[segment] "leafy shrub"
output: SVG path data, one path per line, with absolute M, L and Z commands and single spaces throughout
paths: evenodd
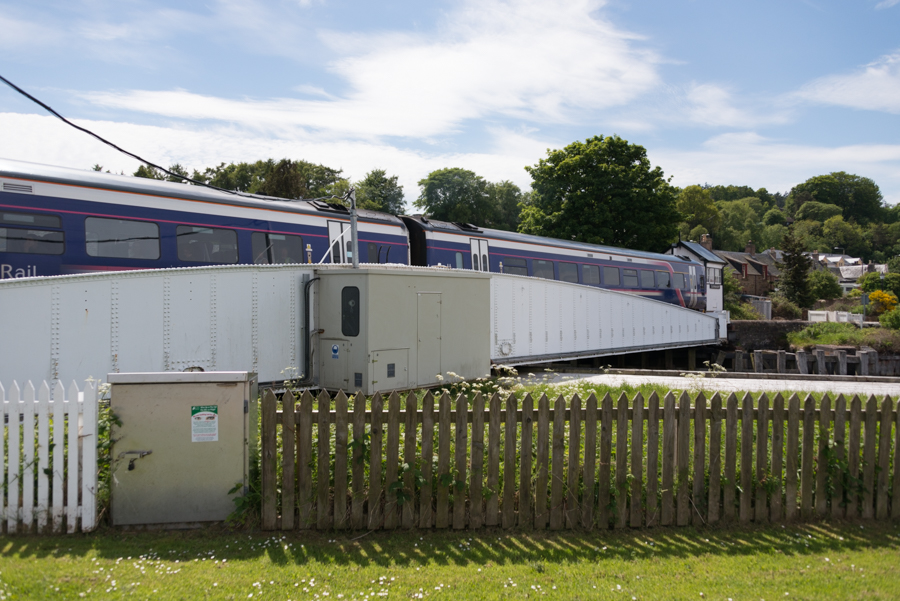
M 836 276 L 827 270 L 816 270 L 809 273 L 807 277 L 811 291 L 815 298 L 828 300 L 840 297 L 842 296 L 842 289 Z
M 869 294 L 869 311 L 874 316 L 894 310 L 898 303 L 898 297 L 892 292 L 888 292 L 877 290 Z
M 900 310 L 894 309 L 883 314 L 879 319 L 880 322 L 884 327 L 895 330 L 900 330 Z
M 783 296 L 778 295 L 774 295 L 771 297 L 772 303 L 772 317 L 776 318 L 794 320 L 801 319 L 803 313 L 801 308 Z

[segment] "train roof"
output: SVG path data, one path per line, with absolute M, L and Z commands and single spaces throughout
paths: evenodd
M 317 214 L 328 213 L 349 218 L 349 209 L 341 205 L 318 200 L 292 200 L 247 193 L 231 193 L 200 186 L 87 170 L 82 170 L 0 158 L 0 177 L 78 186 L 127 193 L 167 197 L 245 207 L 273 209 L 302 214 Z M 357 213 L 360 220 L 386 222 L 405 229 L 405 225 L 401 219 L 393 215 L 358 208 Z
M 413 220 L 423 228 L 430 231 L 443 231 L 476 236 L 482 235 L 498 239 L 531 244 L 551 244 L 558 247 L 588 252 L 594 252 L 667 261 L 667 262 L 696 263 L 696 261 L 688 260 L 677 256 L 630 249 L 571 241 L 475 226 L 471 224 L 451 222 L 436 220 L 419 215 L 405 218 Z

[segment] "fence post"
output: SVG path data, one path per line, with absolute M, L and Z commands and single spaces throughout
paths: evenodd
M 652 392 L 648 402 L 647 427 L 647 491 L 646 526 L 652 526 L 659 523 L 657 494 L 659 479 L 658 459 L 659 449 L 659 398 L 656 392 Z
M 861 401 L 856 394 L 851 402 L 850 421 L 847 451 L 847 462 L 850 482 L 859 482 L 860 443 L 861 437 Z M 858 517 L 859 499 L 859 490 L 856 486 L 853 490 L 848 490 L 847 495 L 846 518 L 854 518 Z
M 19 385 L 14 381 L 11 387 L 7 404 L 8 410 L 8 442 L 7 485 L 6 517 L 8 534 L 18 533 L 20 512 L 19 506 L 20 466 L 20 399 L 21 395 Z M 57 452 L 61 457 L 62 444 Z M 0 505 L 2 505 L 2 497 L 0 497 Z
M 333 523 L 329 501 L 330 483 L 330 418 L 331 399 L 326 391 L 322 390 L 318 397 L 318 434 L 317 457 L 318 461 L 317 472 L 317 529 L 322 530 L 331 528 Z
M 537 453 L 537 468 L 535 498 L 535 527 L 542 530 L 547 527 L 549 517 L 547 503 L 549 468 L 550 420 L 549 398 L 543 393 L 538 403 Z
M 752 463 L 753 453 L 753 400 L 748 392 L 742 400 L 741 429 L 741 486 L 742 490 L 740 495 L 739 518 L 741 522 L 748 522 L 751 518 L 751 507 L 753 483 L 753 467 Z
M 565 402 L 563 396 L 559 395 L 554 406 L 554 412 L 552 442 L 551 477 L 550 530 L 558 530 L 562 528 L 564 523 L 563 504 L 563 487 L 564 479 L 563 468 L 564 458 L 563 454 L 564 450 Z
M 762 523 L 768 521 L 769 513 L 767 502 L 767 492 L 765 484 L 766 476 L 769 467 L 768 442 L 769 438 L 768 431 L 768 396 L 764 393 L 759 397 L 758 406 L 756 448 L 756 481 L 755 512 L 754 521 Z
M 354 399 L 354 405 L 352 417 L 352 440 L 351 444 L 353 448 L 351 456 L 351 480 L 352 484 L 351 501 L 351 528 L 356 529 L 364 529 L 365 473 L 364 455 L 365 441 L 365 410 L 366 400 L 365 395 L 357 394 Z
M 470 525 L 472 529 L 479 529 L 483 524 L 483 474 L 484 452 L 484 398 L 482 393 L 477 393 L 474 400 L 472 427 L 472 446 L 470 497 Z M 414 398 L 411 393 L 410 398 Z
M 818 517 L 825 517 L 827 513 L 827 496 L 826 487 L 828 474 L 827 461 L 828 444 L 830 436 L 830 424 L 831 418 L 830 399 L 827 393 L 825 394 L 820 404 L 819 412 L 820 410 L 819 429 L 818 436 L 819 446 L 816 464 L 816 488 L 815 511 Z
M 673 524 L 674 514 L 674 508 L 673 504 L 675 480 L 676 428 L 676 420 L 675 399 L 672 392 L 668 392 L 664 399 L 663 436 L 663 443 L 662 490 L 661 525 L 666 526 Z
M 813 478 L 814 464 L 815 430 L 815 402 L 811 395 L 807 395 L 804 405 L 801 468 L 801 517 L 808 520 L 813 514 L 813 494 L 814 482 Z
M 798 506 L 797 501 L 797 494 L 798 490 L 797 477 L 799 441 L 799 422 L 800 402 L 796 393 L 789 398 L 786 457 L 785 484 L 785 520 L 790 521 L 796 518 Z
M 501 401 L 498 393 L 494 393 L 491 397 L 489 411 L 488 442 L 488 468 L 487 485 L 490 496 L 487 500 L 485 526 L 495 526 L 499 524 L 499 495 L 500 491 L 499 480 L 500 444 Z
M 276 494 L 276 463 L 277 459 L 276 440 L 276 421 L 277 401 L 271 389 L 267 389 L 263 393 L 261 401 L 262 459 L 262 530 L 274 530 L 276 526 L 277 501 Z
M 877 407 L 877 401 L 873 394 L 869 396 L 865 411 L 865 433 L 863 453 L 864 460 L 863 479 L 863 497 L 862 518 L 867 519 L 874 518 L 875 473 L 876 451 Z
M 502 527 L 507 529 L 515 526 L 516 521 L 515 504 L 516 488 L 515 484 L 517 473 L 515 462 L 516 458 L 517 408 L 517 400 L 514 394 L 510 394 L 507 398 L 504 443 L 504 469 L 503 500 L 501 510 L 501 517 Z
M 833 434 L 835 459 L 838 465 L 843 465 L 845 460 L 845 455 L 846 405 L 846 401 L 843 395 L 839 395 L 835 401 Z M 842 478 L 833 478 L 833 492 L 831 500 L 831 514 L 833 518 L 839 519 L 844 517 L 844 507 L 843 498 L 844 494 Z
M 622 392 L 618 400 L 616 436 L 616 504 L 617 508 L 616 527 L 622 529 L 627 523 L 628 482 L 627 478 L 628 460 L 627 449 L 628 427 L 627 419 L 628 401 L 626 394 Z
M 309 390 L 302 392 L 300 406 L 300 417 L 296 440 L 298 463 L 298 493 L 300 502 L 299 511 L 299 528 L 308 529 L 312 524 L 312 509 L 313 505 L 312 482 L 312 471 L 311 467 L 312 457 L 312 411 L 314 399 Z
M 399 455 L 399 426 L 400 396 L 395 390 L 389 397 L 388 418 L 388 432 L 386 448 L 385 491 L 384 529 L 396 529 L 399 521 L 399 510 L 397 502 L 397 487 L 399 483 L 398 471 Z M 450 401 L 448 396 L 448 406 Z
M 881 520 L 888 517 L 888 490 L 890 478 L 890 471 L 891 431 L 893 421 L 892 410 L 892 403 L 886 395 L 882 401 L 880 432 L 877 485 L 876 496 L 876 518 Z
M 461 393 L 457 399 L 456 412 L 457 410 L 455 429 L 455 467 L 456 474 L 454 490 L 453 528 L 458 530 L 465 528 L 466 508 L 466 499 L 469 487 L 467 486 L 468 426 L 468 399 L 466 395 Z
M 600 451 L 598 481 L 598 522 L 601 529 L 605 530 L 610 528 L 610 515 L 609 510 L 610 498 L 611 462 L 612 418 L 612 398 L 607 391 L 602 401 L 600 433 Z
M 383 398 L 379 392 L 372 397 L 370 404 L 371 409 L 370 422 L 370 458 L 368 504 L 368 529 L 373 530 L 383 528 L 382 498 L 382 471 L 383 413 Z M 423 475 L 426 479 L 426 485 L 430 488 L 431 482 L 430 473 L 426 478 L 424 474 L 425 468 L 424 462 L 427 455 L 427 470 L 431 471 L 431 432 L 425 433 L 423 428 Z M 427 393 L 423 404 L 423 411 L 427 407 L 430 393 Z M 427 500 L 429 510 L 431 506 L 430 493 Z M 425 501 L 423 492 L 423 506 Z M 427 527 L 431 527 L 430 521 Z
M 414 527 L 416 490 L 414 474 L 415 474 L 417 442 L 417 409 L 418 399 L 412 390 L 407 396 L 406 402 L 404 458 L 405 467 L 404 478 L 404 488 L 408 498 L 402 508 L 402 527 L 409 529 Z M 470 505 L 474 525 L 474 515 L 477 507 L 480 516 L 481 491 L 480 470 L 478 474 L 477 491 L 474 473 L 474 466 L 476 459 L 474 449 L 475 427 L 480 422 L 474 421 L 473 426 L 473 481 L 469 491 L 471 496 Z M 483 452 L 483 442 L 480 448 Z M 484 457 L 478 457 L 480 461 Z
M 676 501 L 676 524 L 680 526 L 687 525 L 690 520 L 691 510 L 690 512 L 689 484 L 690 474 L 689 470 L 690 452 L 690 399 L 686 392 L 682 392 L 679 399 L 676 444 L 676 476 L 677 480 Z
M 96 527 L 97 515 L 96 503 L 97 483 L 98 406 L 97 395 L 97 389 L 93 382 L 87 382 L 84 390 L 83 405 L 82 437 L 84 442 L 82 484 L 82 532 L 92 531 Z
M 66 404 L 67 438 L 68 446 L 66 454 L 67 479 L 66 486 L 66 529 L 68 533 L 76 532 L 78 509 L 79 473 L 79 434 L 78 430 L 79 406 L 78 398 L 79 392 L 76 382 L 73 380 L 69 388 L 68 400 Z M 28 481 L 27 486 L 33 486 L 32 482 Z
M 295 524 L 294 520 L 296 501 L 295 455 L 296 439 L 295 416 L 295 398 L 290 390 L 286 390 L 282 398 L 282 501 L 281 524 L 282 530 L 292 530 Z
M 774 484 L 770 501 L 770 519 L 774 522 L 780 522 L 783 518 L 783 505 L 782 501 L 783 487 L 783 455 L 784 433 L 784 400 L 781 394 L 777 393 L 773 402 L 772 437 L 772 458 L 771 475 L 774 480 Z
M 533 526 L 534 518 L 532 503 L 532 496 L 533 492 L 531 487 L 532 469 L 532 442 L 534 427 L 534 421 L 533 400 L 530 394 L 526 394 L 523 399 L 522 406 L 521 434 L 519 444 L 520 467 L 519 472 L 519 503 L 518 522 L 519 526 L 529 528 Z
M 583 477 L 582 520 L 582 527 L 587 530 L 594 526 L 594 488 L 596 469 L 597 406 L 597 399 L 592 392 L 586 402 L 585 437 L 584 454 Z
M 567 472 L 566 519 L 566 527 L 573 530 L 579 526 L 581 517 L 578 494 L 578 482 L 580 471 L 579 459 L 581 448 L 581 421 L 580 417 L 581 407 L 581 398 L 575 393 L 571 400 L 569 427 L 569 438 Z
M 449 527 L 449 485 L 445 484 L 448 475 L 452 478 L 450 471 L 450 398 L 448 393 L 444 392 L 439 399 L 438 436 L 438 466 L 437 499 L 435 522 L 435 527 L 441 529 Z
M 433 525 L 432 503 L 433 459 L 434 400 L 431 391 L 425 393 L 422 403 L 423 410 L 422 427 L 422 453 L 421 462 L 423 482 L 420 493 L 419 528 L 430 529 Z M 370 529 L 373 528 L 371 520 L 372 504 L 370 487 L 370 501 L 369 505 L 370 517 Z M 374 399 L 372 409 L 374 416 Z M 373 430 L 373 441 L 375 435 Z

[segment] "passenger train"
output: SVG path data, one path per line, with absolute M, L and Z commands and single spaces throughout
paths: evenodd
M 0 279 L 94 272 L 222 264 L 345 263 L 352 261 L 349 209 L 339 204 L 315 200 L 291 201 L 257 195 L 233 194 L 204 187 L 0 159 Z M 699 310 L 706 308 L 704 272 L 701 264 L 667 255 L 566 241 L 434 220 L 423 216 L 399 217 L 373 211 L 358 210 L 359 262 L 432 266 L 498 272 L 552 279 L 628 292 Z

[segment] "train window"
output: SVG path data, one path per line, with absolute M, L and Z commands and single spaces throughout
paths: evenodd
M 506 258 L 503 262 L 503 272 L 505 273 L 519 275 L 528 275 L 527 268 L 527 263 L 525 259 L 517 258 Z
M 65 247 L 64 240 L 64 233 L 60 231 L 14 228 L 0 228 L 0 252 L 6 252 L 49 255 L 62 255 Z
M 615 267 L 603 267 L 603 274 L 604 284 L 607 286 L 620 286 L 620 279 L 619 268 Z
M 472 253 L 472 269 L 477 271 L 480 270 L 479 263 L 479 255 L 476 253 Z
M 645 289 L 652 289 L 656 287 L 655 283 L 654 272 L 650 270 L 640 270 L 641 287 Z
M 280 264 L 303 263 L 304 249 L 303 241 L 301 236 L 260 232 L 254 232 L 251 236 L 251 246 L 255 264 Z
M 102 257 L 155 260 L 160 258 L 160 241 L 159 226 L 155 223 L 142 221 L 87 217 L 85 221 L 85 231 L 86 251 L 89 256 Z
M 358 336 L 360 331 L 359 287 L 349 286 L 342 289 L 341 300 L 342 314 L 341 312 L 342 334 L 346 336 Z
M 684 274 L 678 273 L 674 273 L 674 287 L 678 289 L 685 289 L 685 278 Z
M 663 271 L 657 271 L 657 284 L 658 288 L 670 288 L 671 286 L 670 273 Z
M 178 259 L 182 261 L 204 263 L 237 263 L 238 259 L 237 242 L 237 236 L 235 231 L 227 229 L 187 226 L 178 225 L 176 229 Z
M 533 260 L 532 264 L 533 270 L 533 276 L 546 279 L 555 279 L 553 261 Z
M 463 259 L 463 253 L 459 252 L 455 252 L 455 267 L 458 269 L 462 269 L 464 268 Z
M 378 245 L 374 243 L 367 243 L 367 263 L 380 263 L 380 254 Z
M 637 270 L 631 269 L 623 269 L 623 283 L 626 288 L 638 288 L 638 275 Z
M 577 264 L 564 262 L 559 262 L 559 270 L 560 280 L 568 282 L 578 283 L 578 269 Z
M 53 215 L 32 214 L 12 212 L 2 212 L 0 215 L 0 224 L 16 225 L 23 226 L 54 228 L 61 229 L 61 221 L 60 217 Z
M 587 285 L 600 285 L 600 267 L 595 265 L 582 265 L 582 269 L 583 283 Z

